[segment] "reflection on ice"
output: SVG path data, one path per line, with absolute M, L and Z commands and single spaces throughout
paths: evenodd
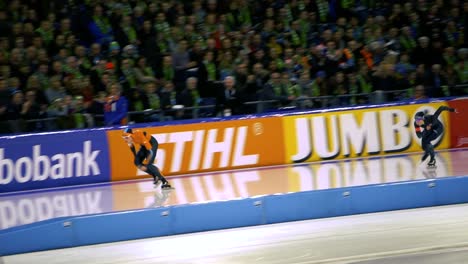
M 23 194 L 0 196 L 0 229 L 31 223 L 57 217 L 98 213 L 194 203 L 202 203 L 214 201 L 221 201 L 266 195 L 367 185 L 419 180 L 424 180 L 430 178 L 454 176 L 468 176 L 468 166 L 466 162 L 467 150 L 441 152 L 437 154 L 437 169 L 427 169 L 425 165 L 420 163 L 421 154 L 357 159 L 334 162 L 329 161 L 320 163 L 316 163 L 238 171 L 223 172 L 170 178 L 170 182 L 175 189 L 169 192 L 154 188 L 152 180 L 104 185 L 92 187 L 66 190 L 39 192 L 30 194 Z

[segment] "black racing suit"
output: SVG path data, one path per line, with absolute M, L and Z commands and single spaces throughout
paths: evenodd
M 415 120 L 414 125 L 416 132 L 417 137 L 421 139 L 421 144 L 422 148 L 425 152 L 422 159 L 424 161 L 430 154 L 430 164 L 435 162 L 434 158 L 435 154 L 434 151 L 434 147 L 431 142 L 443 134 L 444 130 L 444 126 L 443 125 L 438 118 L 442 111 L 449 111 L 454 113 L 455 109 L 445 106 L 442 106 L 437 109 L 435 113 L 431 115 L 429 114 L 424 115 L 424 124 L 421 126 L 417 125 Z M 429 125 L 431 125 L 431 129 L 427 129 Z
M 159 146 L 158 142 L 155 138 L 151 136 L 149 142 L 151 146 L 151 155 L 149 158 L 150 151 L 144 145 L 140 145 L 140 148 L 137 153 L 134 145 L 131 146 L 131 150 L 134 155 L 134 164 L 138 167 L 142 166 L 146 158 L 146 163 L 147 173 L 152 174 L 155 184 L 159 179 L 164 183 L 162 184 L 167 184 L 167 181 L 160 171 L 158 167 L 153 164 L 156 157 L 157 151 Z M 147 137 L 146 131 L 143 136 Z
M 138 166 L 142 165 L 144 160 L 147 159 L 147 164 L 151 166 L 154 162 L 158 148 L 158 144 L 157 140 L 153 137 L 151 137 L 150 141 L 152 153 L 151 157 L 148 159 L 149 152 L 144 145 L 141 145 L 140 149 L 138 151 L 135 155 L 135 159 L 134 162 L 136 166 Z

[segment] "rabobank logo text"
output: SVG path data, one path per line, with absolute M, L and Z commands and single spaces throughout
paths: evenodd
M 15 160 L 8 155 L 11 150 L 12 153 L 16 149 L 8 149 L 0 148 L 0 185 L 6 185 L 13 182 L 24 183 L 34 181 L 44 181 L 48 179 L 61 179 L 73 177 L 92 176 L 100 175 L 101 171 L 96 160 L 101 150 L 93 150 L 92 141 L 84 141 L 82 147 L 81 151 L 69 153 L 59 153 L 52 155 L 46 155 L 41 152 L 42 147 L 41 144 L 32 146 L 30 154 L 19 158 Z

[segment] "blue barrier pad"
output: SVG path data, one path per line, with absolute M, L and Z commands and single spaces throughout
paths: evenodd
M 468 177 L 450 177 L 443 180 L 436 181 L 434 191 L 435 189 L 436 204 L 439 205 L 466 203 L 468 202 Z
M 205 231 L 238 227 L 257 225 L 263 224 L 263 212 L 260 199 L 252 199 L 248 199 L 238 200 L 191 205 L 187 205 L 175 206 L 171 211 L 172 226 L 175 234 Z
M 434 190 L 431 186 L 433 180 L 397 183 L 374 186 L 364 186 L 350 191 L 351 211 L 355 214 L 367 213 L 414 208 L 433 206 L 437 204 L 435 200 Z
M 266 196 L 264 205 L 265 211 L 265 218 L 267 224 L 310 219 L 326 217 L 331 217 L 345 215 L 352 212 L 349 211 L 349 202 L 342 194 L 342 190 L 338 189 L 333 189 L 331 190 L 326 190 L 296 193 L 280 195 Z
M 28 225 L 26 227 L 20 228 L 15 227 L 10 230 L 5 230 L 0 233 L 0 256 L 7 255 L 54 249 L 77 246 L 72 242 L 72 229 L 64 226 L 64 222 L 66 222 L 66 218 L 60 218 L 58 219 L 48 220 Z
M 154 209 L 150 209 L 134 211 L 128 211 L 77 217 L 72 221 L 74 240 L 75 246 L 112 242 L 160 236 L 164 236 L 172 234 L 171 225 L 171 219 L 168 217 L 170 208 L 158 208 Z

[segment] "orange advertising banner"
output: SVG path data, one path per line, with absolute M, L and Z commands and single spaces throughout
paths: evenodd
M 152 135 L 159 141 L 159 147 L 155 162 L 165 176 L 245 168 L 280 164 L 284 162 L 284 150 L 282 121 L 278 118 L 274 117 L 262 118 L 179 125 L 144 128 L 140 129 Z M 133 155 L 123 139 L 121 130 L 112 130 L 108 132 L 112 181 L 145 178 L 147 174 L 137 169 L 133 162 Z

